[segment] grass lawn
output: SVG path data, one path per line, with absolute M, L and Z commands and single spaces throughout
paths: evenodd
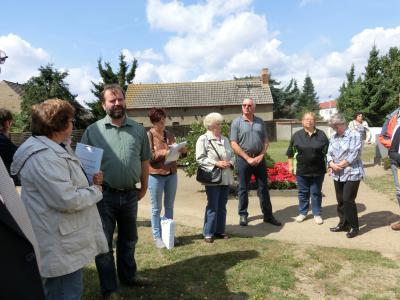
M 121 288 L 119 292 L 123 299 L 324 299 L 388 299 L 400 299 L 400 290 L 399 285 L 400 269 L 397 263 L 375 252 L 292 244 L 255 237 L 250 238 L 235 236 L 228 240 L 218 240 L 213 244 L 204 243 L 198 229 L 177 225 L 177 238 L 179 243 L 173 250 L 157 249 L 153 245 L 149 221 L 140 221 L 138 229 L 140 238 L 136 250 L 136 257 L 141 275 L 148 277 L 153 281 L 152 286 L 141 288 Z M 91 265 L 84 269 L 84 300 L 99 299 L 99 288 L 95 266 Z

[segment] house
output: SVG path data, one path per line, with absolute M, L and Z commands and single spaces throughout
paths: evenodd
M 21 110 L 21 101 L 23 93 L 23 85 L 21 84 L 15 83 L 8 81 L 4 80 L 0 82 L 0 108 L 5 108 L 9 110 L 13 113 L 19 113 Z
M 337 108 L 336 107 L 336 100 L 330 100 L 328 101 L 319 103 L 319 113 L 322 119 L 326 121 L 328 121 L 332 115 L 333 115 L 338 112 Z
M 257 106 L 256 115 L 260 117 L 265 121 L 273 121 L 273 100 L 268 82 L 269 78 L 268 69 L 264 68 L 261 73 L 261 76 L 221 81 L 198 82 L 165 83 L 143 84 L 130 84 L 127 89 L 126 95 L 127 115 L 146 127 L 151 126 L 147 113 L 151 107 L 161 107 L 167 110 L 168 117 L 166 125 L 169 126 L 188 125 L 201 122 L 204 116 L 211 112 L 218 112 L 223 115 L 225 120 L 229 122 L 241 114 L 241 105 L 244 98 L 252 98 L 255 102 Z

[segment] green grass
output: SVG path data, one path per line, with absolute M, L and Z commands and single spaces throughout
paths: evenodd
M 269 145 L 267 152 L 272 158 L 275 162 L 286 162 L 287 160 L 286 152 L 289 145 L 289 141 L 278 141 L 276 142 L 271 142 Z
M 177 226 L 178 245 L 170 251 L 163 249 L 156 249 L 152 241 L 151 230 L 147 221 L 140 221 L 138 229 L 140 238 L 136 250 L 136 259 L 141 275 L 153 280 L 152 286 L 143 288 L 120 288 L 119 292 L 123 299 L 311 299 L 344 299 L 351 296 L 362 299 L 393 299 L 399 295 L 398 280 L 400 272 L 396 262 L 386 258 L 375 252 L 301 245 L 269 240 L 263 238 L 235 236 L 228 240 L 218 240 L 211 244 L 205 244 L 199 230 L 184 226 Z M 84 291 L 83 300 L 99 299 L 99 291 L 97 273 L 93 264 L 85 268 L 84 277 Z
M 395 197 L 396 193 L 392 175 L 393 174 L 389 173 L 388 174 L 377 176 L 367 176 L 364 180 L 367 185 L 373 189 L 388 196 L 391 200 L 395 200 L 396 198 Z

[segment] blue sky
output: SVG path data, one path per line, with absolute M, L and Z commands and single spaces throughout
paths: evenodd
M 363 73 L 371 46 L 375 43 L 383 55 L 392 46 L 400 47 L 400 0 L 334 0 L 230 0 L 184 1 L 151 0 L 145 1 L 71 1 L 23 1 L 2 3 L 0 11 L 0 47 L 9 57 L 0 74 L 0 79 L 22 82 L 37 74 L 38 66 L 52 63 L 59 69 L 69 71 L 68 83 L 81 102 L 92 99 L 90 82 L 100 80 L 95 66 L 99 57 L 114 64 L 122 51 L 129 63 L 135 56 L 139 63 L 135 82 L 168 82 L 222 80 L 245 75 L 258 75 L 263 67 L 268 67 L 273 76 L 284 85 L 292 78 L 296 78 L 301 86 L 307 72 L 312 77 L 321 101 L 337 96 L 339 87 L 352 63 L 356 64 L 356 72 Z

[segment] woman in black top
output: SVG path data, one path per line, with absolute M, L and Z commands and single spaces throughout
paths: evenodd
M 298 188 L 299 210 L 299 214 L 296 218 L 296 222 L 302 222 L 306 217 L 309 209 L 310 197 L 311 199 L 311 206 L 314 219 L 317 224 L 322 224 L 323 220 L 321 216 L 321 211 L 322 193 L 321 191 L 326 171 L 326 163 L 325 159 L 327 150 L 329 143 L 328 139 L 323 131 L 315 128 L 315 113 L 311 112 L 304 112 L 302 119 L 303 129 L 294 133 L 292 137 L 287 151 L 289 171 L 296 175 Z

